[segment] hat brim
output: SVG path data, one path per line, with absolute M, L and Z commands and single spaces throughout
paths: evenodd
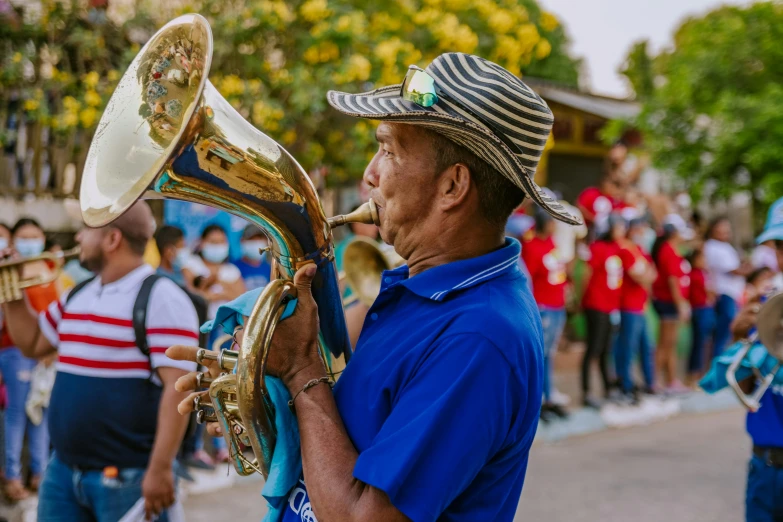
M 772 240 L 783 240 L 783 224 L 778 226 L 773 226 L 768 229 L 763 231 L 756 239 L 756 244 L 761 244 L 767 241 Z
M 415 104 L 402 99 L 399 95 L 401 85 L 391 85 L 367 93 L 351 94 L 335 91 L 328 91 L 328 102 L 335 109 L 349 116 L 418 125 L 437 132 L 454 142 L 466 148 L 495 168 L 503 175 L 522 190 L 548 213 L 558 220 L 574 225 L 581 225 L 582 221 L 569 213 L 567 209 L 535 183 L 533 179 L 534 172 L 524 166 L 510 148 L 488 129 L 473 122 L 439 110 L 437 104 L 427 111 Z

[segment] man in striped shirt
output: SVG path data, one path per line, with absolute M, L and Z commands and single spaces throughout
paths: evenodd
M 54 453 L 44 477 L 40 492 L 38 521 L 119 520 L 143 495 L 147 513 L 161 513 L 176 500 L 173 463 L 187 425 L 187 418 L 176 415 L 176 405 L 186 396 L 173 388 L 176 380 L 196 365 L 169 359 L 164 352 L 170 345 L 197 342 L 198 318 L 190 299 L 173 281 L 163 277 L 152 286 L 145 322 L 148 356 L 137 345 L 132 319 L 133 307 L 144 280 L 155 271 L 143 261 L 145 247 L 156 227 L 148 204 L 139 202 L 113 224 L 97 229 L 84 228 L 77 236 L 83 266 L 99 275 L 69 299 L 65 296 L 37 317 L 23 300 L 3 305 L 12 338 L 26 356 L 36 358 L 58 351 L 57 376 L 50 403 L 49 426 Z

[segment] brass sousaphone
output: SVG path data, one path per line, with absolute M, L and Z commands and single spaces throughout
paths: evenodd
M 372 201 L 349 215 L 326 219 L 314 186 L 304 170 L 283 147 L 245 121 L 207 80 L 213 50 L 212 33 L 205 18 L 191 13 L 169 22 L 148 41 L 121 79 L 101 119 L 90 148 L 83 175 L 80 199 L 85 224 L 96 228 L 112 222 L 140 198 L 169 198 L 205 204 L 233 213 L 262 228 L 270 240 L 269 254 L 274 260 L 276 278 L 261 294 L 245 327 L 240 351 L 200 352 L 200 358 L 217 360 L 226 373 L 212 381 L 205 377 L 200 381 L 208 386 L 213 407 L 198 405 L 200 419 L 220 421 L 236 471 L 244 475 L 259 472 L 267 476 L 276 438 L 273 408 L 263 381 L 271 337 L 285 307 L 295 294 L 292 278 L 299 267 L 314 262 L 318 268 L 312 287 L 320 318 L 319 349 L 329 375 L 335 379 L 351 355 L 333 255 L 332 227 L 350 222 L 378 223 L 378 214 Z M 242 453 L 240 443 L 252 447 L 255 459 L 247 459 Z

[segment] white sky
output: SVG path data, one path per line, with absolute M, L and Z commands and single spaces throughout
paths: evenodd
M 632 43 L 645 38 L 650 39 L 654 51 L 671 44 L 671 36 L 682 20 L 690 15 L 701 15 L 723 4 L 743 4 L 749 2 L 738 0 L 728 1 L 712 0 L 539 0 L 540 5 L 558 16 L 570 37 L 572 54 L 584 58 L 586 86 L 595 92 L 617 96 L 625 96 L 629 94 L 625 81 L 617 72 Z

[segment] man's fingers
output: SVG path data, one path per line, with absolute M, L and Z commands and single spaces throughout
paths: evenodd
M 301 299 L 306 294 L 311 296 L 311 284 L 317 270 L 317 266 L 314 264 L 308 264 L 299 269 L 294 276 L 294 285 L 296 286 L 298 293 L 298 297 Z
M 201 401 L 209 405 L 210 399 L 207 391 L 201 392 L 194 392 L 190 394 L 183 400 L 179 404 L 177 408 L 179 413 L 182 415 L 186 415 L 194 411 L 194 399 L 197 397 L 201 397 Z
M 220 437 L 224 434 L 220 423 L 216 422 L 210 422 L 206 424 L 206 429 L 208 434 L 214 437 Z
M 145 504 L 144 508 L 145 512 L 145 519 L 148 520 L 152 520 L 153 510 L 152 502 L 149 499 L 145 498 Z
M 200 348 L 195 346 L 189 346 L 175 345 L 168 348 L 166 352 L 167 357 L 174 360 L 197 362 L 196 357 L 197 353 Z
M 198 376 L 203 372 L 191 372 L 183 376 L 178 379 L 175 384 L 175 390 L 179 392 L 192 391 L 198 391 Z

